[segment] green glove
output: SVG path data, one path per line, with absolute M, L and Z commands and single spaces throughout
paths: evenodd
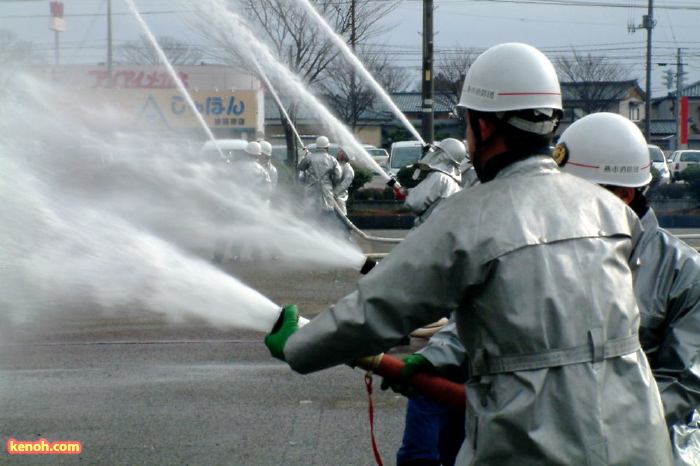
M 284 307 L 277 322 L 274 327 L 271 333 L 265 337 L 264 342 L 272 356 L 283 361 L 286 361 L 284 354 L 284 348 L 289 337 L 299 329 L 298 320 L 299 322 L 299 314 L 298 307 L 293 304 Z
M 404 358 L 403 361 L 405 364 L 402 370 L 402 377 L 408 378 L 420 373 L 436 374 L 436 370 L 433 364 L 421 354 L 415 353 Z M 404 382 L 390 381 L 383 378 L 380 388 L 383 390 L 390 388 L 395 392 L 411 398 L 416 397 L 419 393 L 417 388 L 409 383 Z

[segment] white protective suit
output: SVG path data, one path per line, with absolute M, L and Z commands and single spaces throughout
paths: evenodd
M 354 171 L 349 162 L 339 162 L 341 169 L 341 178 L 334 190 L 334 197 L 343 214 L 347 216 L 347 201 L 349 197 L 349 193 L 348 190 L 352 183 L 355 175 Z
M 460 192 L 442 201 L 426 223 L 414 230 L 373 271 L 358 281 L 358 289 L 319 315 L 289 338 L 284 351 L 287 362 L 299 373 L 312 372 L 388 350 L 413 330 L 437 320 L 453 309 L 461 341 L 473 364 L 473 376 L 467 383 L 466 437 L 456 464 L 571 465 L 603 464 L 646 465 L 670 465 L 671 453 L 660 397 L 638 339 L 639 315 L 634 298 L 628 261 L 641 231 L 637 216 L 613 195 L 581 179 L 560 172 L 551 156 L 532 156 L 505 167 L 491 181 Z
M 334 211 L 334 200 L 333 191 L 335 187 L 339 182 L 341 177 L 341 171 L 340 166 L 336 159 L 324 150 L 319 150 L 302 159 L 298 164 L 298 168 L 302 173 L 305 186 L 305 202 L 310 211 L 317 213 L 328 212 Z
M 433 209 L 438 205 L 440 200 L 444 199 L 461 190 L 461 179 L 459 168 L 444 151 L 438 149 L 435 154 L 431 154 L 428 166 L 430 170 L 425 178 L 416 186 L 410 189 L 409 193 L 404 202 L 405 206 L 416 215 L 414 222 L 414 228 L 426 221 Z

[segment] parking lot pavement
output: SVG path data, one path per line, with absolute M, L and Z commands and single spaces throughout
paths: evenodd
M 374 463 L 369 431 L 368 403 L 363 371 L 343 366 L 304 376 L 292 372 L 286 365 L 270 357 L 259 332 L 216 328 L 196 319 L 175 322 L 129 307 L 107 314 L 95 309 L 77 306 L 60 314 L 61 318 L 40 315 L 35 321 L 1 327 L 0 338 L 0 440 L 5 446 L 10 438 L 20 441 L 80 442 L 83 450 L 80 455 L 11 455 L 0 451 L 0 464 L 106 464 L 299 465 L 368 465 Z M 220 267 L 277 303 L 298 303 L 304 315 L 310 318 L 352 290 L 359 276 L 355 271 L 292 270 L 275 263 L 227 262 Z M 374 420 L 378 446 L 385 463 L 392 463 L 401 439 L 406 398 L 379 390 L 380 379 L 374 376 Z M 413 338 L 410 346 L 394 348 L 390 353 L 400 357 L 420 348 L 426 342 Z

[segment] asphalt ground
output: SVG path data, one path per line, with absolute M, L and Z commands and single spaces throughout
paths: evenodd
M 67 464 L 114 465 L 118 464 L 229 465 L 375 465 L 371 442 L 365 371 L 344 366 L 305 376 L 294 373 L 283 363 L 273 359 L 263 344 L 264 334 L 251 331 L 223 331 L 194 320 L 174 324 L 161 317 L 131 308 L 109 315 L 78 306 L 56 319 L 40 318 L 0 330 L 0 440 L 3 444 L 0 464 Z M 300 271 L 275 261 L 252 262 L 244 256 L 240 262 L 225 261 L 219 266 L 278 304 L 298 303 L 303 315 L 310 318 L 352 290 L 360 274 L 352 271 Z M 379 389 L 381 379 L 374 376 L 372 396 L 376 439 L 385 464 L 392 464 L 401 439 L 406 399 Z M 78 455 L 45 454 L 41 455 L 9 454 L 9 439 L 20 441 L 80 442 L 83 452 Z M 394 246 L 357 240 L 367 253 L 383 254 Z M 397 357 L 412 352 L 425 343 L 413 338 L 410 345 L 391 350 Z M 401 231 L 370 232 L 382 237 L 401 236 Z M 208 260 L 212 251 L 201 250 L 202 259 Z

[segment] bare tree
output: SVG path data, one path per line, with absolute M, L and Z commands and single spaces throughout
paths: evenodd
M 371 85 L 361 79 L 353 78 L 353 65 L 343 61 L 336 61 L 324 71 L 333 79 L 324 79 L 318 84 L 323 95 L 340 119 L 348 123 L 351 127 L 355 128 L 362 113 L 372 108 L 374 102 L 378 100 Z M 405 90 L 409 81 L 407 70 L 394 65 L 391 59 L 378 48 L 365 48 L 357 55 L 368 71 L 387 93 L 397 92 Z
M 168 60 L 173 65 L 192 65 L 199 64 L 203 56 L 202 51 L 197 47 L 171 37 L 165 36 L 155 38 Z M 128 42 L 118 48 L 118 54 L 126 63 L 145 65 L 162 65 L 160 57 L 155 48 L 147 36 L 142 34 L 137 41 Z
M 37 64 L 43 62 L 43 57 L 37 51 L 34 43 L 27 41 L 20 40 L 15 33 L 5 29 L 0 29 L 0 65 L 4 68 L 9 66 L 20 65 Z
M 448 52 L 441 52 L 437 54 L 436 67 L 436 71 L 434 81 L 434 90 L 435 100 L 447 105 L 455 109 L 459 101 L 466 73 L 469 68 L 479 54 L 479 51 L 473 48 L 456 47 L 455 49 Z M 466 128 L 466 122 L 463 113 L 454 111 L 454 115 L 460 122 L 460 124 Z
M 451 103 L 456 105 L 459 101 L 464 80 L 468 69 L 479 54 L 477 50 L 473 48 L 460 48 L 447 52 L 441 52 L 437 54 L 436 67 L 436 74 L 434 82 L 434 88 L 436 93 L 440 93 L 449 97 Z
M 260 39 L 267 44 L 274 55 L 305 83 L 312 87 L 326 80 L 335 80 L 334 73 L 326 72 L 340 53 L 337 47 L 315 21 L 307 15 L 303 7 L 292 0 L 236 0 L 237 10 L 244 13 L 250 22 L 250 29 L 259 33 Z M 349 44 L 359 45 L 386 31 L 379 25 L 379 20 L 399 5 L 401 0 L 387 0 L 380 2 L 369 0 L 310 0 L 316 9 L 325 19 L 331 28 Z M 259 71 L 254 64 L 247 63 L 244 55 L 237 53 L 235 44 L 229 44 L 225 33 L 218 34 L 205 24 L 199 29 L 206 32 L 207 38 L 218 45 L 211 53 L 212 58 L 221 62 L 234 64 L 257 75 Z M 285 130 L 287 145 L 289 149 L 288 162 L 293 164 L 293 159 L 296 155 L 296 143 L 291 125 L 296 117 L 296 110 L 298 103 L 293 101 L 286 111 L 292 120 L 291 124 L 282 117 L 281 122 Z
M 610 61 L 604 56 L 582 55 L 573 50 L 572 57 L 561 56 L 554 61 L 562 85 L 568 84 L 568 89 L 576 102 L 575 106 L 582 111 L 584 115 L 607 110 L 616 99 L 619 91 L 619 83 L 629 79 L 629 71 L 622 64 Z

